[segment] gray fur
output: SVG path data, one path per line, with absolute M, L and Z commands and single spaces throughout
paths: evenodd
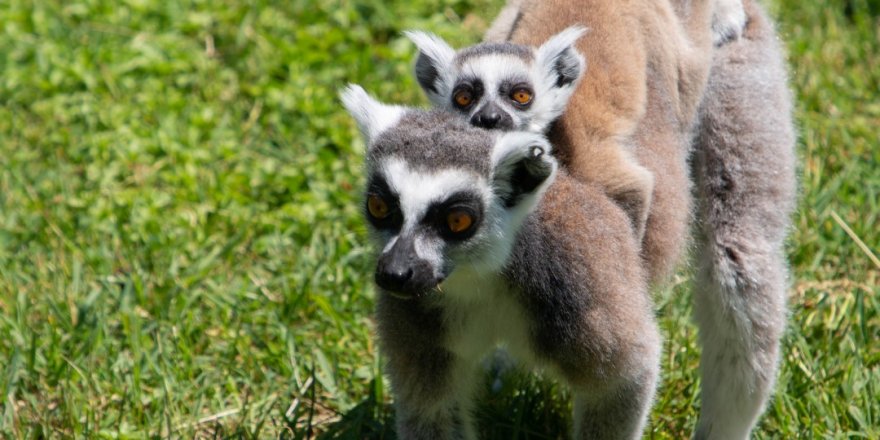
M 372 143 L 367 155 L 367 161 L 374 163 L 381 157 L 398 156 L 414 166 L 426 169 L 435 169 L 440 166 L 471 170 L 482 175 L 488 175 L 490 171 L 490 154 L 494 139 L 491 133 L 481 130 L 472 130 L 468 123 L 441 110 L 431 110 L 427 112 L 406 112 L 394 130 L 386 130 Z M 447 127 L 447 130 L 438 130 L 437 127 Z M 437 148 L 437 145 L 444 145 L 448 148 Z M 466 130 L 467 136 L 461 134 Z
M 485 42 L 468 47 L 457 52 L 454 59 L 454 63 L 460 67 L 466 64 L 469 60 L 492 54 L 509 55 L 514 56 L 525 62 L 531 62 L 534 58 L 531 47 L 505 42 Z
M 441 309 L 426 304 L 430 299 L 420 301 L 404 300 L 385 294 L 379 296 L 376 309 L 379 336 L 383 351 L 387 354 L 386 370 L 391 379 L 396 398 L 396 420 L 398 437 L 402 439 L 464 439 L 464 419 L 470 419 L 459 406 L 457 390 L 463 387 L 461 383 L 470 380 L 466 375 L 457 374 L 454 355 L 443 346 L 443 335 L 447 332 Z
M 711 71 L 708 89 L 701 111 L 701 126 L 698 133 L 693 168 L 698 185 L 700 237 L 698 257 L 699 275 L 695 283 L 695 314 L 704 351 L 701 362 L 702 380 L 702 409 L 695 439 L 747 438 L 772 391 L 780 355 L 779 341 L 784 330 L 786 318 L 785 303 L 788 273 L 784 252 L 784 242 L 795 200 L 795 162 L 791 96 L 788 89 L 784 57 L 771 23 L 759 6 L 751 0 L 744 0 L 748 22 L 741 38 L 720 46 Z

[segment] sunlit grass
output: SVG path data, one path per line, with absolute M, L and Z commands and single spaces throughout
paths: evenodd
M 370 253 L 359 213 L 362 144 L 335 93 L 346 82 L 358 82 L 385 101 L 425 104 L 411 73 L 414 50 L 400 32 L 410 28 L 429 29 L 460 45 L 476 42 L 501 2 L 477 0 L 279 2 L 35 1 L 14 0 L 0 4 L 0 438 L 224 436 L 305 438 L 313 434 L 352 439 L 392 437 L 390 394 L 373 337 Z M 868 255 L 880 251 L 880 26 L 876 1 L 851 0 L 844 5 L 780 0 L 769 5 L 789 50 L 799 129 L 800 202 L 788 248 L 793 267 L 789 328 L 778 389 L 756 438 L 880 437 L 879 269 Z M 683 275 L 673 288 L 657 294 L 657 310 L 666 339 L 663 379 L 648 434 L 657 438 L 685 438 L 694 426 L 698 402 L 696 330 L 691 323 L 687 276 Z M 557 438 L 568 421 L 568 396 L 555 384 L 513 371 L 498 392 L 487 391 L 478 417 L 486 437 Z

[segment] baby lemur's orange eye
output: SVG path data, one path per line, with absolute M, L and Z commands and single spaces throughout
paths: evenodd
M 370 215 L 379 220 L 383 219 L 389 215 L 390 210 L 388 205 L 386 201 L 382 198 L 376 195 L 370 195 L 368 198 L 367 204 Z
M 514 90 L 511 94 L 511 98 L 517 103 L 523 105 L 528 104 L 532 99 L 532 93 L 527 89 L 519 88 Z
M 456 104 L 460 107 L 466 107 L 472 103 L 473 99 L 472 93 L 467 90 L 461 90 L 456 92 L 454 96 L 454 100 Z
M 470 214 L 464 211 L 458 210 L 456 211 L 451 211 L 447 216 L 447 224 L 450 230 L 454 233 L 458 233 L 463 232 L 470 228 L 473 222 L 473 219 Z

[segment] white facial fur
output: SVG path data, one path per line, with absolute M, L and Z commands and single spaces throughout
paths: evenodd
M 492 103 L 511 118 L 512 125 L 498 128 L 543 133 L 549 128 L 550 123 L 562 114 L 586 67 L 586 62 L 573 45 L 586 31 L 584 27 L 574 26 L 564 30 L 537 48 L 531 48 L 532 56 L 531 63 L 515 55 L 503 53 L 490 53 L 470 56 L 461 63 L 455 60 L 455 51 L 439 37 L 431 34 L 411 31 L 405 33 L 419 48 L 428 63 L 420 61 L 416 71 L 420 83 L 434 105 L 462 115 L 472 122 L 475 115 L 483 110 L 488 103 Z M 482 83 L 484 92 L 473 105 L 465 109 L 454 106 L 452 97 L 455 86 L 464 79 L 477 79 Z M 529 84 L 533 91 L 533 100 L 527 108 L 516 107 L 508 95 L 499 94 L 502 84 L 523 83 Z M 569 79 L 560 83 L 560 68 Z
M 382 161 L 378 167 L 389 186 L 399 197 L 399 206 L 404 218 L 403 224 L 397 234 L 387 239 L 388 243 L 383 246 L 383 253 L 388 252 L 399 236 L 415 236 L 416 254 L 421 258 L 429 262 L 434 269 L 436 277 L 441 277 L 448 263 L 445 255 L 446 245 L 439 237 L 426 237 L 418 232 L 419 223 L 433 204 L 440 203 L 453 194 L 463 191 L 477 192 L 481 197 L 485 206 L 489 206 L 492 199 L 491 189 L 487 181 L 476 174 L 456 169 L 439 170 L 428 173 L 410 168 L 406 162 L 393 156 Z
M 491 160 L 493 171 L 491 179 L 466 170 L 439 168 L 435 170 L 415 169 L 402 159 L 394 156 L 384 158 L 374 165 L 375 172 L 380 173 L 389 187 L 399 198 L 399 207 L 404 221 L 399 230 L 393 233 L 383 232 L 375 235 L 384 253 L 389 252 L 399 237 L 410 237 L 414 239 L 418 257 L 430 263 L 437 278 L 442 278 L 447 275 L 449 270 L 461 265 L 467 265 L 474 271 L 480 273 L 497 273 L 504 267 L 514 243 L 516 233 L 527 215 L 535 208 L 543 193 L 553 180 L 558 165 L 550 155 L 551 147 L 543 137 L 536 134 L 520 132 L 511 132 L 500 136 L 493 148 Z M 450 244 L 434 234 L 425 234 L 419 225 L 431 206 L 443 202 L 452 195 L 461 192 L 467 192 L 478 195 L 482 202 L 484 209 L 482 220 L 475 235 L 463 242 Z M 542 153 L 540 160 L 551 169 L 550 174 L 535 190 L 521 197 L 515 206 L 506 207 L 498 194 L 504 193 L 513 166 L 518 162 L 533 155 L 537 147 Z
M 487 103 L 492 102 L 505 111 L 513 120 L 514 129 L 539 132 L 543 130 L 532 130 L 530 122 L 536 115 L 536 109 L 540 112 L 541 106 L 538 101 L 545 101 L 536 99 L 528 109 L 524 110 L 515 109 L 508 96 L 499 94 L 499 89 L 503 82 L 511 80 L 515 78 L 525 80 L 531 87 L 535 85 L 534 78 L 538 77 L 533 66 L 515 56 L 502 54 L 491 54 L 470 60 L 459 68 L 453 68 L 455 82 L 460 78 L 478 78 L 483 82 L 484 92 L 479 101 L 465 112 L 466 118 L 470 120 L 475 114 L 482 110 Z M 451 95 L 453 84 L 450 88 L 450 93 L 446 95 L 442 102 L 434 104 L 453 112 L 459 112 L 463 111 L 453 105 Z

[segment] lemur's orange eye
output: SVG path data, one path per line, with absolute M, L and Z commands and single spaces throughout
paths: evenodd
M 461 90 L 456 92 L 454 96 L 454 100 L 456 104 L 460 107 L 466 107 L 471 104 L 473 100 L 473 96 L 471 92 L 467 90 Z
M 455 211 L 451 211 L 447 216 L 447 224 L 450 230 L 454 233 L 458 233 L 463 232 L 470 228 L 473 222 L 473 219 L 470 214 L 464 211 L 457 210 Z
M 383 219 L 389 215 L 390 210 L 388 205 L 386 201 L 382 198 L 376 195 L 370 195 L 368 198 L 367 204 L 370 215 L 379 220 Z
M 527 89 L 523 88 L 519 88 L 514 90 L 511 94 L 511 98 L 517 103 L 523 105 L 528 104 L 532 99 L 532 93 Z

